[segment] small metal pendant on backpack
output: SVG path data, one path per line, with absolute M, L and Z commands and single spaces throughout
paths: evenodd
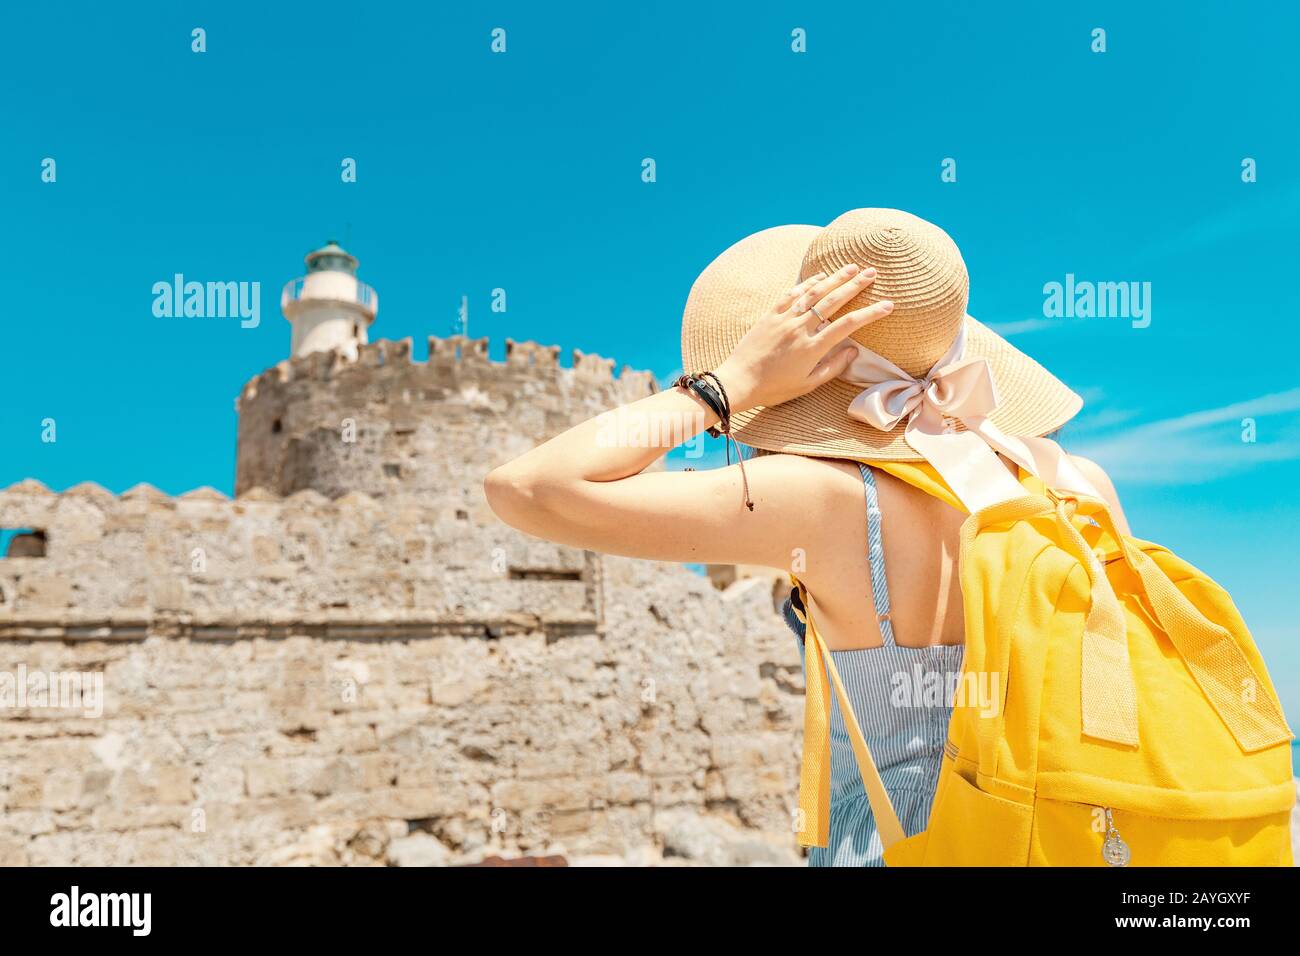
M 1107 829 L 1101 852 L 1103 858 L 1108 865 L 1116 867 L 1128 866 L 1131 855 L 1130 849 L 1114 826 L 1111 809 L 1105 808 Z

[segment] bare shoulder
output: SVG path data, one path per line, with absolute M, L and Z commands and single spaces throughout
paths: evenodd
M 1090 459 L 1072 454 L 1068 456 L 1082 474 L 1086 478 L 1095 486 L 1110 507 L 1111 512 L 1121 530 L 1126 534 L 1130 532 L 1116 489 L 1110 477 L 1100 465 Z
M 769 466 L 764 475 L 765 482 L 778 481 L 785 489 L 783 501 L 797 517 L 800 527 L 822 529 L 827 540 L 841 542 L 856 548 L 853 536 L 866 525 L 864 520 L 846 520 L 847 516 L 865 516 L 864 478 L 861 466 L 853 459 L 821 458 L 783 454 L 763 456 L 755 460 Z M 878 490 L 881 510 L 888 514 L 891 526 L 905 530 L 907 540 L 928 540 L 959 524 L 963 514 L 945 503 L 883 470 L 872 468 L 873 482 Z
M 1112 481 L 1103 468 L 1092 460 L 1079 455 L 1072 454 L 1068 455 L 1072 462 L 1087 479 L 1113 504 L 1118 504 L 1117 495 Z
M 796 454 L 777 453 L 762 455 L 746 461 L 746 466 L 760 471 L 766 479 L 777 482 L 788 482 L 799 491 L 810 507 L 824 500 L 828 502 L 851 492 L 860 493 L 862 479 L 857 465 L 853 462 L 837 459 L 812 457 Z
M 856 506 L 863 500 L 862 477 L 857 465 L 851 461 L 781 453 L 759 456 L 744 462 L 750 470 L 749 483 L 756 500 L 764 499 L 776 507 L 767 510 L 774 524 L 773 533 L 792 535 L 803 541 L 823 534 L 830 541 L 842 532 L 845 510 Z
M 862 499 L 861 478 L 854 463 L 792 454 L 765 454 L 744 460 L 748 486 L 755 508 L 743 515 L 744 521 L 729 520 L 728 533 L 718 537 L 737 551 L 737 563 L 754 563 L 788 570 L 792 553 L 796 548 L 806 553 L 839 553 L 837 549 L 844 544 L 845 513 Z M 715 489 L 719 495 L 712 510 L 736 509 L 740 494 L 740 484 L 745 480 L 734 463 L 730 468 L 702 472 L 706 475 L 731 472 L 730 482 Z M 802 575 L 812 587 L 816 585 L 817 572 Z M 818 568 L 835 566 L 836 561 L 816 562 Z M 738 535 L 739 529 L 752 529 L 753 534 Z

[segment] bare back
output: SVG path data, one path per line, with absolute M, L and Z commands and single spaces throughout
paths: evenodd
M 966 514 L 878 469 L 875 474 L 882 520 L 882 538 L 891 607 L 890 615 L 896 643 L 904 647 L 963 643 L 964 619 L 958 575 L 959 533 Z M 826 483 L 844 519 L 831 534 L 824 536 L 819 550 L 808 557 L 806 573 L 798 575 L 808 587 L 819 632 L 829 649 L 848 650 L 880 646 L 883 641 L 874 606 L 868 551 L 866 512 L 861 475 L 855 463 L 829 459 L 809 460 L 816 469 L 816 481 Z M 1075 457 L 1074 461 L 1096 478 L 1118 521 L 1124 521 L 1109 481 L 1092 462 Z M 1003 462 L 1014 474 L 1014 465 Z

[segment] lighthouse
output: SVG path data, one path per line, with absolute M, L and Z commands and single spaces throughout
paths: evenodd
M 378 308 L 378 296 L 374 289 L 356 277 L 358 260 L 331 239 L 326 245 L 307 254 L 305 258 L 307 274 L 286 284 L 281 295 L 281 311 L 292 326 L 291 355 L 296 357 L 317 351 L 339 349 L 351 359 L 356 359 L 358 347 L 368 341 L 368 327 L 375 319 Z

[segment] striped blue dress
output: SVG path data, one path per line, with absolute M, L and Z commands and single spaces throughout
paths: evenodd
M 830 651 L 881 777 L 907 836 L 926 829 L 933 799 L 951 712 L 951 694 L 959 677 L 964 646 L 942 645 L 915 648 L 896 645 L 890 615 L 890 600 L 885 571 L 877 488 L 871 468 L 860 464 L 866 495 L 869 553 L 874 601 L 884 645 L 865 649 Z M 830 715 L 831 787 L 828 847 L 810 847 L 809 866 L 883 866 L 883 849 L 836 696 L 832 694 Z M 805 626 L 796 614 L 797 592 L 785 601 L 784 612 L 803 656 Z

